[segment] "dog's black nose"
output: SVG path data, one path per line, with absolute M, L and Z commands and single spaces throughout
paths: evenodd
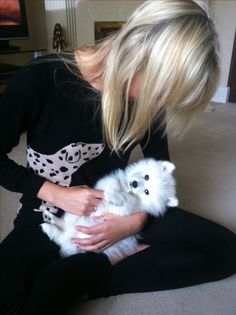
M 138 182 L 137 181 L 133 181 L 131 184 L 133 188 L 137 188 L 138 186 Z

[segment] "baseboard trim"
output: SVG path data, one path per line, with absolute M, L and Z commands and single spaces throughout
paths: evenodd
M 211 101 L 213 102 L 222 103 L 226 103 L 228 102 L 230 89 L 229 87 L 218 87 L 218 88 Z

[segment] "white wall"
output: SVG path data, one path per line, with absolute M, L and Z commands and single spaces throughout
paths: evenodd
M 81 1 L 79 4 L 76 17 L 77 25 L 77 32 L 78 40 L 77 45 L 83 45 L 94 41 L 94 21 L 126 21 L 128 17 L 136 7 L 137 7 L 144 1 L 127 0 L 129 1 L 120 0 L 122 1 L 112 1 L 114 0 L 104 1 L 91 0 L 89 1 Z
M 52 51 L 52 39 L 54 26 L 57 22 L 61 24 L 65 35 L 66 41 L 68 45 L 67 49 L 76 48 L 94 42 L 94 21 L 125 21 L 135 8 L 140 5 L 143 1 L 139 0 L 66 0 L 45 0 L 46 14 L 48 33 L 49 50 Z M 75 33 L 73 37 L 72 31 Z
M 227 98 L 228 90 L 227 85 L 230 68 L 230 64 L 231 60 L 233 44 L 234 39 L 234 35 L 236 27 L 236 0 L 210 0 L 210 8 L 211 12 L 219 37 L 220 46 L 221 70 L 221 77 L 218 92 L 217 90 L 216 101 L 224 101 L 225 97 Z

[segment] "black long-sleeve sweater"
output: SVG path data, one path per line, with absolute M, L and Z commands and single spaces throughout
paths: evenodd
M 17 71 L 7 88 L 0 101 L 0 184 L 8 190 L 22 193 L 21 202 L 22 206 L 15 223 L 24 223 L 31 224 L 41 221 L 41 212 L 46 208 L 56 213 L 58 209 L 36 198 L 37 193 L 46 179 L 61 185 L 70 186 L 85 184 L 91 186 L 103 175 L 117 168 L 124 168 L 127 164 L 131 150 L 128 151 L 120 157 L 114 153 L 103 143 L 100 106 L 101 98 L 100 93 L 93 91 L 87 82 L 83 80 L 73 73 L 69 69 L 58 55 L 50 55 L 36 60 Z M 161 136 L 160 132 L 156 132 L 151 137 L 143 152 L 145 157 L 153 157 L 157 159 L 169 159 L 166 137 Z M 20 136 L 24 131 L 27 135 L 27 167 L 22 166 L 9 159 L 7 155 L 19 142 Z M 140 143 L 142 147 L 147 142 L 145 138 Z

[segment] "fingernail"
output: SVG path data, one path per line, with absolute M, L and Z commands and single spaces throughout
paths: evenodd
M 82 231 L 83 231 L 83 227 L 79 226 L 74 227 L 77 229 L 75 230 Z

